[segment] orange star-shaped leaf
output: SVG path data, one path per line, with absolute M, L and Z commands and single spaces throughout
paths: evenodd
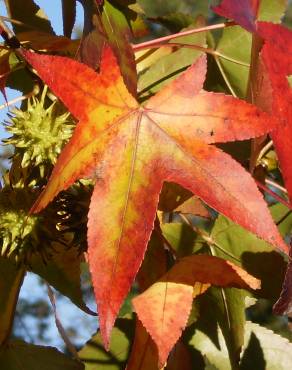
M 229 156 L 209 143 L 246 139 L 264 134 L 275 126 L 276 122 L 252 105 L 229 96 L 202 91 L 206 70 L 206 58 L 202 57 L 177 79 L 141 106 L 126 89 L 115 58 L 110 49 L 104 49 L 100 74 L 77 62 L 66 58 L 42 55 L 24 51 L 23 55 L 79 121 L 73 136 L 61 154 L 46 187 L 33 208 L 34 213 L 40 211 L 62 190 L 67 188 L 78 179 L 87 176 L 95 176 L 96 180 L 88 217 L 88 244 L 89 263 L 99 312 L 101 333 L 107 347 L 109 342 L 110 333 L 120 307 L 132 283 L 141 264 L 153 225 L 160 191 L 164 181 L 176 182 L 194 193 L 215 209 L 284 251 L 287 249 L 251 176 Z

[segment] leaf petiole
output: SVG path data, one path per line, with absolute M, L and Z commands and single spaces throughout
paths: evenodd
M 193 29 L 182 31 L 181 32 L 169 35 L 159 38 L 141 43 L 137 44 L 132 44 L 132 47 L 134 51 L 138 51 L 155 47 L 160 47 L 160 45 L 165 43 L 176 38 L 193 34 L 203 32 L 209 31 L 217 29 L 225 28 L 230 26 L 234 26 L 236 24 L 233 22 L 227 22 L 218 24 L 215 25 L 211 25 L 204 27 Z

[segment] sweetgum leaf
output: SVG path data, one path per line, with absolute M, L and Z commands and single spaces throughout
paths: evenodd
M 179 212 L 183 214 L 190 214 L 202 217 L 208 219 L 212 218 L 211 217 L 211 213 L 209 211 L 200 199 L 194 196 L 193 196 L 187 200 L 175 209 L 176 212 Z
M 212 230 L 211 237 L 215 243 L 214 250 L 217 256 L 238 264 L 249 273 L 261 280 L 261 289 L 254 292 L 256 297 L 270 299 L 275 301 L 280 292 L 283 279 L 286 267 L 286 263 L 281 255 L 275 252 L 271 246 L 264 241 L 258 239 L 255 235 L 248 232 L 248 231 L 237 225 L 225 217 L 220 215 L 217 219 Z M 278 212 L 278 206 L 276 209 L 278 216 L 275 220 L 280 220 L 285 212 Z M 271 270 L 276 270 L 277 274 L 271 276 Z M 271 212 L 274 213 L 275 206 L 271 208 Z
M 159 279 L 166 271 L 166 254 L 163 243 L 163 240 L 155 229 L 152 233 L 142 265 L 137 276 L 137 280 L 140 290 L 144 291 Z M 128 361 L 126 370 L 158 370 L 158 352 L 157 347 L 153 340 L 140 321 L 136 319 L 135 335 L 131 350 L 131 353 Z
M 148 244 L 144 259 L 138 274 L 137 277 L 137 281 L 139 285 L 139 290 L 144 291 L 157 281 L 167 270 L 167 256 L 165 251 L 163 238 L 160 236 L 156 230 L 153 230 L 150 240 Z
M 260 2 L 258 14 L 258 21 L 268 21 L 274 23 L 280 23 L 284 15 L 288 5 L 288 0 L 261 0 Z
M 252 35 L 247 30 L 242 28 L 244 25 L 243 21 L 240 24 L 240 19 L 235 19 L 241 26 L 237 26 L 224 28 L 222 36 L 219 40 L 216 49 L 218 52 L 238 61 L 244 63 L 249 64 L 251 55 Z M 246 66 L 232 62 L 223 58 L 219 58 L 217 61 L 222 67 L 228 80 L 237 96 L 244 98 L 247 92 L 247 85 L 249 74 L 249 68 Z M 287 5 L 287 0 L 261 0 L 257 15 L 253 15 L 254 19 L 278 23 L 283 15 Z M 246 1 L 238 1 L 236 2 L 232 2 L 232 6 L 240 7 L 241 17 L 245 14 L 244 10 L 247 3 Z M 251 9 L 251 3 L 249 3 L 248 8 Z M 223 15 L 228 17 L 227 13 Z
M 5 99 L 6 99 L 6 95 L 5 90 L 6 82 L 11 69 L 9 62 L 9 58 L 11 53 L 9 50 L 5 50 L 5 49 L 0 51 L 0 90 L 2 93 Z
M 9 370 L 36 370 L 40 369 L 47 370 L 58 370 L 62 369 L 71 370 L 84 370 L 84 367 L 82 363 L 71 359 L 52 347 L 37 346 L 20 341 L 13 341 L 0 348 L 0 361 L 2 369 Z
M 147 16 L 153 18 L 161 17 L 171 15 L 177 13 L 182 13 L 191 15 L 194 18 L 199 15 L 204 15 L 207 19 L 209 7 L 209 2 L 204 0 L 196 0 L 195 7 L 192 2 L 186 1 L 170 1 L 166 2 L 161 0 L 156 1 L 142 0 L 138 0 L 138 2 L 145 11 Z
M 111 330 L 121 304 L 127 293 L 141 264 L 154 222 L 159 195 L 164 181 L 175 182 L 199 196 L 207 204 L 285 252 L 288 248 L 281 238 L 264 201 L 252 178 L 237 162 L 214 146 L 208 144 L 258 137 L 277 126 L 277 121 L 248 103 L 229 96 L 201 91 L 206 70 L 206 58 L 202 57 L 182 75 L 140 107 L 127 90 L 115 58 L 111 50 L 107 48 L 104 52 L 100 75 L 86 66 L 70 59 L 60 57 L 41 55 L 23 50 L 23 55 L 53 91 L 64 103 L 75 117 L 80 120 L 70 141 L 64 149 L 58 160 L 47 186 L 31 210 L 36 213 L 43 208 L 62 190 L 67 188 L 78 179 L 90 176 L 97 180 L 91 200 L 88 225 L 89 262 L 100 316 L 101 332 L 107 347 Z
M 228 287 L 232 286 L 242 288 L 259 288 L 260 282 L 232 263 L 219 258 L 207 255 L 194 255 L 182 259 L 156 283 L 154 284 L 142 294 L 133 300 L 133 306 L 143 324 L 157 345 L 159 354 L 159 365 L 163 366 L 167 359 L 169 352 L 180 336 L 187 323 L 187 320 L 190 313 L 193 298 L 200 294 L 204 293 L 210 284 L 224 287 Z M 196 290 L 196 283 L 202 283 Z
M 8 337 L 13 323 L 14 315 L 19 293 L 23 280 L 24 275 L 24 271 L 22 267 L 17 266 L 14 262 L 6 258 L 0 257 L 0 344 L 7 339 L 7 335 Z
M 96 14 L 91 2 L 83 2 L 85 17 L 85 34 L 82 39 L 79 50 L 79 60 L 95 69 L 99 68 L 101 60 L 103 45 L 110 45 L 117 58 L 126 86 L 133 96 L 136 96 L 137 88 L 137 77 L 134 53 L 130 43 L 131 33 L 131 29 L 128 21 L 125 15 L 115 3 L 105 0 L 102 7 Z M 92 25 L 87 24 L 92 18 Z
M 130 43 L 131 31 L 127 20 L 124 14 L 120 10 L 107 0 L 105 0 L 103 5 L 102 20 L 103 26 L 107 36 L 108 41 L 118 59 L 119 64 L 126 86 L 133 96 L 136 96 L 137 88 L 137 77 L 135 59 L 133 50 Z
M 241 289 L 229 288 L 221 288 L 211 287 L 203 298 L 207 298 L 207 306 L 204 308 L 208 310 L 212 307 L 212 315 L 215 316 L 224 337 L 228 351 L 230 364 L 235 368 L 237 367 L 240 359 L 240 354 L 244 343 L 245 323 L 245 299 L 247 292 Z
M 157 347 L 139 320 L 137 320 L 135 335 L 135 341 L 133 344 L 130 357 L 127 364 L 126 370 L 161 370 L 158 365 L 158 354 Z M 189 352 L 189 348 L 183 343 L 180 340 L 175 346 L 169 357 L 167 363 L 166 370 L 192 370 L 192 360 Z
M 30 26 L 34 29 L 42 31 L 53 34 L 54 32 L 49 21 L 47 17 L 41 8 L 32 0 L 25 0 L 25 7 L 23 0 L 5 0 L 5 3 L 9 17 L 24 23 L 25 24 Z M 27 27 L 24 25 L 13 24 L 13 27 L 16 33 L 17 32 L 27 31 Z
M 88 309 L 84 302 L 82 295 L 80 277 L 80 265 L 84 258 L 75 248 L 66 249 L 63 245 L 54 244 L 54 250 L 51 254 L 51 257 L 45 265 L 40 256 L 36 255 L 33 256 L 30 264 L 30 270 L 40 276 L 61 293 L 69 298 L 74 304 L 87 313 L 92 314 L 94 313 Z
M 198 50 L 186 48 L 181 48 L 174 51 L 167 55 L 162 55 L 139 76 L 138 85 L 138 90 L 141 95 L 144 91 L 148 94 L 155 93 L 172 80 L 184 69 L 195 62 L 202 54 L 202 52 Z M 202 32 L 192 35 L 179 37 L 172 41 L 178 43 L 205 46 L 206 42 L 206 32 Z M 192 24 L 191 28 L 198 27 L 203 27 L 205 24 L 205 20 L 200 17 Z M 161 49 L 155 52 L 161 54 L 164 48 Z
M 134 333 L 134 320 L 127 317 L 117 319 L 115 326 L 113 329 L 112 342 L 108 352 L 103 348 L 101 336 L 99 332 L 92 337 L 79 352 L 79 357 L 85 366 L 85 370 L 94 370 L 98 369 L 109 370 L 124 370 L 128 359 L 132 340 Z
M 285 184 L 288 191 L 290 202 L 292 198 L 292 165 L 291 161 L 292 151 L 291 141 L 292 133 L 292 90 L 286 77 L 292 73 L 292 49 L 291 45 L 292 37 L 292 32 L 288 29 L 282 26 L 264 22 L 258 22 L 258 32 L 266 40 L 261 54 L 262 60 L 271 83 L 272 91 L 272 95 L 267 91 L 263 92 L 263 99 L 273 102 L 270 106 L 270 112 L 279 117 L 282 122 L 277 129 L 271 133 L 274 144 L 279 160 Z
M 163 185 L 160 196 L 159 201 L 158 208 L 160 211 L 167 212 L 173 212 L 177 207 L 183 203 L 192 196 L 192 193 L 179 185 L 175 183 L 173 183 L 165 182 Z
M 256 32 L 257 28 L 256 20 L 266 21 L 279 22 L 284 14 L 288 1 L 286 0 L 222 0 L 221 4 L 212 9 L 218 14 L 224 17 L 232 19 L 241 26 L 247 30 L 251 32 Z
M 288 265 L 285 277 L 281 294 L 278 300 L 275 304 L 273 308 L 274 313 L 280 315 L 288 315 L 292 313 L 292 266 L 291 262 L 292 250 L 290 246 L 290 249 Z
M 198 250 L 202 248 L 205 242 L 190 226 L 185 223 L 178 223 L 172 222 L 174 223 L 165 223 L 161 225 L 162 232 L 167 241 L 169 242 L 179 258 L 187 256 L 192 254 L 198 252 Z
M 249 364 L 253 366 L 255 360 L 260 360 L 264 359 L 266 364 L 267 368 L 275 369 L 284 370 L 290 367 L 291 360 L 292 346 L 290 342 L 285 338 L 284 338 L 270 330 L 257 324 L 251 322 L 247 322 L 246 326 L 245 341 L 245 352 L 243 353 L 241 365 L 242 369 L 249 369 L 245 365 L 248 359 Z M 254 335 L 257 339 L 258 344 L 255 349 L 258 351 L 251 351 L 251 353 L 248 353 L 248 349 L 250 349 L 255 345 L 251 342 Z M 258 350 L 257 346 L 260 345 L 261 351 Z
M 167 370 L 192 370 L 193 368 L 193 364 L 191 360 L 191 358 L 188 347 L 183 343 L 180 340 L 175 346 L 169 357 L 168 362 L 166 369 Z
M 70 38 L 72 33 L 73 28 L 75 23 L 76 13 L 76 0 L 62 0 L 62 4 L 63 24 L 63 28 L 64 36 Z
M 39 31 L 29 31 L 25 32 L 17 33 L 17 37 L 20 42 L 24 42 L 27 47 L 29 46 L 35 50 L 40 50 L 44 51 L 45 50 L 49 52 L 57 52 L 55 51 L 71 53 L 70 55 L 74 56 L 79 44 L 79 40 L 70 40 L 69 38 L 62 36 L 58 36 L 50 34 L 45 32 Z
M 260 80 L 269 80 L 265 83 L 266 87 L 258 86 L 258 90 L 255 95 L 256 103 L 260 108 L 280 118 L 281 124 L 278 128 L 270 134 L 273 140 L 279 160 L 285 184 L 291 201 L 292 193 L 292 170 L 291 161 L 292 149 L 291 145 L 292 129 L 291 121 L 292 113 L 291 103 L 292 99 L 292 90 L 286 77 L 292 73 L 291 52 L 291 48 L 292 32 L 283 26 L 261 21 L 255 22 L 258 8 L 257 1 L 249 0 L 239 2 L 237 1 L 224 0 L 219 7 L 213 9 L 218 13 L 228 17 L 232 17 L 242 26 L 250 31 L 255 32 L 266 41 L 262 50 L 258 75 Z M 266 20 L 271 16 L 273 21 L 279 21 L 287 4 L 287 0 L 282 0 L 279 2 L 262 2 L 260 9 L 263 16 L 258 19 Z M 271 11 L 276 6 L 278 17 L 274 18 Z M 253 27 L 246 26 L 253 19 Z M 269 82 L 271 87 L 267 88 Z
M 246 29 L 251 32 L 255 31 L 255 23 L 260 1 L 261 0 L 223 0 L 219 6 L 213 7 L 213 10 L 218 14 L 225 17 L 235 20 L 239 24 Z
M 156 345 L 140 321 L 137 318 L 136 323 L 134 341 L 131 349 L 131 353 L 127 365 L 126 370 L 137 370 L 135 369 L 144 370 L 160 370 L 158 363 L 158 351 Z
M 291 104 L 292 98 L 292 90 L 286 77 L 292 73 L 291 50 L 292 31 L 280 25 L 259 21 L 251 27 L 247 27 L 247 24 L 252 18 L 254 23 L 256 19 L 257 6 L 253 7 L 253 0 L 237 1 L 224 0 L 219 7 L 213 8 L 216 12 L 222 15 L 233 18 L 242 26 L 250 31 L 255 32 L 266 41 L 261 54 L 262 69 L 258 74 L 262 74 L 261 79 L 266 78 L 265 74 L 267 74 L 272 89 L 260 88 L 256 95 L 256 102 L 259 107 L 280 118 L 281 124 L 277 130 L 270 133 L 273 140 L 279 160 L 285 184 L 289 194 L 290 202 L 292 195 L 292 168 L 290 159 L 292 154 L 291 142 L 292 132 L 291 118 L 292 116 Z M 282 0 L 278 2 L 271 1 L 269 4 L 267 1 L 262 2 L 260 8 L 262 15 L 258 20 L 268 20 L 279 21 L 287 4 L 287 0 Z M 273 17 L 271 9 L 276 10 L 278 16 Z
M 245 327 L 244 350 L 241 360 L 240 369 L 244 370 L 253 369 L 274 369 L 285 370 L 290 367 L 292 355 L 292 346 L 287 339 L 280 336 L 265 328 L 253 323 L 247 321 Z M 232 370 L 228 360 L 228 352 L 221 332 L 219 332 L 219 343 L 215 344 L 208 335 L 200 329 L 195 331 L 195 333 L 189 341 L 189 344 L 196 349 L 201 351 L 205 359 L 205 361 L 215 366 L 220 370 Z
M 260 107 L 281 118 L 281 124 L 275 131 L 270 133 L 278 155 L 285 184 L 288 191 L 290 202 L 292 197 L 292 172 L 291 159 L 292 151 L 291 146 L 292 128 L 291 124 L 292 116 L 291 101 L 292 103 L 292 91 L 287 78 L 292 72 L 291 61 L 291 48 L 292 32 L 282 26 L 264 22 L 258 22 L 257 27 L 257 31 L 260 36 L 264 38 L 265 44 L 261 53 L 261 61 L 263 64 L 260 71 L 262 81 L 266 78 L 267 73 L 272 90 L 268 88 L 264 89 L 259 89 L 258 103 Z M 291 265 L 289 261 L 281 294 L 274 307 L 275 314 L 287 314 L 291 312 L 292 293 L 291 286 Z
M 172 13 L 159 17 L 155 18 L 151 18 L 152 21 L 159 23 L 166 27 L 173 33 L 179 32 L 180 30 L 189 26 L 193 23 L 194 17 L 191 15 L 178 12 L 174 13 Z
M 252 37 L 249 32 L 239 26 L 232 27 L 229 27 L 223 30 L 222 36 L 219 40 L 215 49 L 220 53 L 238 61 L 242 63 L 249 64 L 250 60 L 250 53 L 252 41 Z M 237 64 L 223 58 L 219 58 L 217 61 L 221 66 L 236 95 L 242 98 L 246 96 L 247 87 L 249 72 L 249 68 L 246 66 L 241 64 Z

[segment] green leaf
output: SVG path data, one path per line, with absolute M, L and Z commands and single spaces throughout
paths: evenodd
M 170 1 L 158 0 L 154 1 L 144 0 L 138 0 L 138 2 L 142 7 L 145 11 L 146 15 L 149 17 L 161 17 L 176 13 L 182 13 L 191 15 L 194 18 L 199 15 L 204 15 L 206 18 L 208 15 L 209 1 L 204 0 L 188 1 L 174 0 Z
M 79 59 L 84 63 L 95 69 L 99 68 L 102 49 L 107 42 L 113 50 L 117 59 L 124 81 L 132 95 L 136 97 L 137 89 L 137 79 L 136 64 L 133 49 L 130 43 L 131 33 L 131 28 L 125 14 L 120 9 L 121 4 L 105 0 L 102 7 L 96 13 L 92 1 L 83 2 L 85 17 L 84 32 L 82 41 L 79 50 Z M 121 8 L 126 12 L 134 13 L 127 9 Z
M 276 204 L 269 208 L 275 222 L 278 226 L 280 232 L 284 239 L 286 237 L 291 234 L 292 228 L 292 211 L 281 203 Z
M 112 332 L 110 348 L 108 352 L 104 349 L 100 334 L 99 332 L 91 338 L 79 352 L 79 357 L 85 365 L 85 370 L 95 370 L 99 369 L 108 370 L 124 370 L 130 353 L 130 347 L 134 334 L 135 321 L 127 318 L 123 318 L 117 320 Z
M 1 369 L 6 370 L 61 370 L 61 369 L 68 370 L 81 370 L 85 368 L 80 362 L 70 359 L 56 349 L 51 347 L 38 346 L 19 341 L 14 341 L 0 348 L 0 359 Z
M 286 267 L 286 264 L 282 256 L 273 250 L 271 246 L 253 235 L 223 216 L 219 216 L 216 221 L 212 230 L 211 237 L 214 242 L 211 253 L 236 263 L 242 267 L 248 272 L 258 278 L 262 280 L 262 289 L 258 292 L 253 292 L 256 296 L 268 298 L 275 300 L 279 295 Z M 217 289 L 212 288 L 204 295 L 207 297 L 211 295 L 210 302 L 214 308 L 217 318 L 225 339 L 230 356 L 232 366 L 236 369 L 239 359 L 240 351 L 243 344 L 245 317 L 245 306 L 244 301 L 246 292 L 234 289 Z M 273 210 L 280 219 L 286 210 L 278 206 Z M 271 271 L 277 271 L 277 274 L 271 275 Z
M 14 30 L 17 34 L 17 32 L 27 31 L 28 29 L 27 25 L 37 30 L 40 30 L 49 33 L 54 33 L 54 32 L 48 19 L 43 10 L 32 0 L 25 0 L 25 4 L 23 0 L 5 0 L 5 2 L 8 14 L 9 17 L 24 23 L 24 25 L 13 25 Z
M 228 348 L 229 358 L 232 369 L 236 369 L 239 363 L 241 350 L 244 343 L 245 313 L 245 304 L 244 302 L 246 294 L 244 290 L 233 288 L 217 288 L 211 287 L 206 293 L 202 299 L 206 300 L 205 304 L 209 309 L 210 314 L 215 316 L 218 322 L 223 334 L 227 348 Z M 212 307 L 212 311 L 210 311 L 210 307 Z
M 173 33 L 179 32 L 180 30 L 189 26 L 192 24 L 194 19 L 192 15 L 188 14 L 178 13 L 173 13 L 162 16 L 152 19 L 152 20 L 165 26 L 166 27 Z
M 25 68 L 17 69 L 19 68 L 21 63 L 20 62 L 17 56 L 12 52 L 10 55 L 9 62 L 11 71 L 7 79 L 6 86 L 10 87 L 12 89 L 18 90 L 22 92 L 25 94 L 29 93 L 33 90 L 34 84 L 33 86 L 33 81 L 31 73 Z
M 130 44 L 129 40 L 131 36 L 131 30 L 128 22 L 122 11 L 121 11 L 107 0 L 105 0 L 104 3 L 102 15 L 102 23 L 107 36 L 108 41 L 117 56 L 120 68 L 126 85 L 133 96 L 136 96 L 137 88 L 137 80 L 136 65 L 133 50 Z
M 260 342 L 254 333 L 252 332 L 250 336 L 250 337 L 247 348 L 246 348 L 242 358 L 241 363 L 240 369 L 244 370 L 244 369 L 248 370 L 254 368 L 258 370 L 265 370 L 266 368 L 266 360 L 265 362 L 263 351 L 261 347 Z
M 217 341 L 212 340 L 208 334 L 202 328 L 196 329 L 193 336 L 192 335 L 188 341 L 188 344 L 193 351 L 193 364 L 196 359 L 197 361 L 195 362 L 200 364 L 199 370 L 208 369 L 231 370 L 227 348 L 223 337 L 222 332 L 215 328 L 215 332 L 217 336 Z
M 177 253 L 177 257 L 182 257 L 193 254 L 203 247 L 205 243 L 203 239 L 199 236 L 194 231 L 190 226 L 185 223 L 166 223 L 161 225 L 161 227 L 163 234 L 166 239 L 171 245 Z
M 292 357 L 292 344 L 286 339 L 265 328 L 253 323 L 247 321 L 245 326 L 244 345 L 243 353 L 241 357 L 240 370 L 249 370 L 253 369 L 260 370 L 286 370 L 290 368 Z M 218 343 L 214 343 L 206 333 L 205 334 L 201 328 L 196 330 L 193 336 L 188 340 L 188 344 L 195 350 L 199 350 L 204 357 L 205 363 L 214 366 L 219 370 L 232 370 L 228 360 L 228 353 L 221 330 L 218 333 Z
M 245 339 L 245 350 L 243 354 L 240 369 L 245 370 L 252 369 L 263 370 L 267 369 L 272 370 L 286 370 L 291 367 L 292 359 L 292 344 L 287 339 L 280 336 L 269 330 L 254 323 L 248 322 L 246 324 Z
M 175 51 L 168 55 L 162 57 L 140 75 L 138 82 L 138 90 L 141 95 L 143 91 L 149 94 L 153 94 L 162 88 L 161 87 L 168 83 L 187 67 L 196 61 L 202 54 L 202 52 L 198 50 L 187 48 L 182 48 Z M 181 37 L 172 40 L 176 43 L 186 43 L 192 45 L 206 46 L 206 33 L 204 32 Z M 201 17 L 198 21 L 192 24 L 191 28 L 197 27 L 201 27 L 203 24 Z
M 55 244 L 54 247 L 55 251 L 53 252 L 50 260 L 45 264 L 39 255 L 33 255 L 31 262 L 31 271 L 37 274 L 47 281 L 51 285 L 61 293 L 69 298 L 74 304 L 87 313 L 92 313 L 86 306 L 83 300 L 80 281 L 80 265 L 83 260 L 83 255 L 78 252 L 77 248 L 71 248 L 67 249 L 63 245 Z
M 9 336 L 12 327 L 14 316 L 16 306 L 20 289 L 23 281 L 25 271 L 20 267 L 10 260 L 6 258 L 0 257 L 0 344 L 2 344 Z
M 242 63 L 250 63 L 250 57 L 252 37 L 250 33 L 238 26 L 224 28 L 222 36 L 219 41 L 216 50 L 221 53 Z M 220 58 L 218 62 L 221 64 L 222 68 L 236 95 L 241 98 L 245 98 L 247 91 L 247 86 L 249 71 L 248 67 Z M 258 19 L 273 22 L 279 22 L 285 11 L 287 0 L 262 0 L 259 12 Z
M 223 216 L 219 216 L 216 221 L 212 230 L 211 236 L 215 243 L 214 248 L 217 256 L 227 259 L 235 263 L 244 268 L 247 272 L 261 280 L 261 289 L 253 292 L 256 297 L 271 299 L 275 301 L 281 292 L 281 287 L 284 277 L 286 269 L 286 263 L 281 255 L 271 246 Z M 277 271 L 277 274 L 271 274 L 271 271 Z M 280 215 L 278 208 L 277 210 L 278 215 Z
M 229 58 L 235 59 L 241 63 L 250 63 L 250 54 L 252 37 L 250 33 L 238 26 L 225 28 L 216 48 L 217 52 L 221 53 Z M 218 62 L 225 73 L 227 79 L 230 83 L 235 93 L 238 97 L 243 98 L 246 96 L 249 68 L 245 66 L 232 62 L 223 58 L 219 58 Z
M 258 20 L 263 21 L 268 21 L 274 23 L 280 23 L 285 13 L 288 4 L 288 0 L 261 0 L 260 3 L 259 13 Z

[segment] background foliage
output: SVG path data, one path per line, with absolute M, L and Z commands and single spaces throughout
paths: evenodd
M 100 332 L 85 340 L 98 324 L 94 310 L 94 298 L 87 263 L 87 214 L 94 183 L 93 179 L 82 179 L 63 192 L 40 214 L 29 214 L 29 210 L 46 184 L 59 155 L 71 136 L 77 120 L 12 47 L 7 37 L 1 49 L 0 62 L 0 87 L 4 95 L 6 86 L 20 92 L 19 109 L 11 106 L 8 116 L 3 123 L 9 138 L 3 141 L 1 162 L 3 177 L 0 198 L 0 235 L 2 242 L 0 262 L 0 363 L 8 370 L 20 369 L 20 361 L 28 369 L 39 368 L 40 363 L 50 369 L 147 369 L 161 368 L 165 363 L 159 363 L 157 346 L 140 321 L 146 326 L 138 309 L 147 305 L 147 287 L 154 289 L 168 279 L 172 267 L 185 256 L 211 255 L 233 263 L 261 281 L 261 288 L 253 291 L 251 280 L 245 281 L 244 289 L 221 286 L 213 275 L 204 282 L 193 282 L 191 309 L 185 330 L 175 345 L 171 341 L 171 332 L 177 330 L 174 322 L 167 333 L 160 338 L 163 346 L 171 346 L 166 369 L 254 369 L 288 369 L 291 362 L 291 335 L 288 316 L 275 316 L 271 310 L 280 295 L 287 266 L 287 256 L 277 251 L 270 245 L 215 211 L 189 192 L 175 184 L 166 183 L 160 196 L 156 221 L 144 260 L 136 280 L 121 309 L 112 333 L 109 353 L 104 350 Z M 174 1 L 107 1 L 96 11 L 95 2 L 80 1 L 84 8 L 84 26 L 81 45 L 72 33 L 75 20 L 76 0 L 64 0 L 60 6 L 66 38 L 56 35 L 49 20 L 35 2 L 29 0 L 24 10 L 21 0 L 5 0 L 8 16 L 13 21 L 6 24 L 23 46 L 43 53 L 77 58 L 98 71 L 102 47 L 108 43 L 116 54 L 125 83 L 130 91 L 142 104 L 180 75 L 207 50 L 209 64 L 203 89 L 235 96 L 254 103 L 248 93 L 252 78 L 248 66 L 255 68 L 251 56 L 253 35 L 238 25 L 168 39 L 169 44 L 162 47 L 134 49 L 134 55 L 129 40 L 135 44 L 187 30 L 220 23 L 225 20 L 209 8 L 214 2 L 196 0 Z M 288 197 L 276 152 L 270 139 L 266 135 L 261 142 L 254 139 L 217 145 L 248 169 L 256 154 L 253 172 L 256 180 L 264 185 L 263 193 L 275 223 L 286 242 L 290 244 L 292 219 Z M 281 21 L 288 27 L 291 22 L 291 6 L 284 1 L 262 0 L 258 19 L 277 23 Z M 25 275 L 32 272 L 40 277 L 32 282 L 49 294 L 34 300 L 18 297 Z M 49 342 L 53 318 L 63 341 L 53 338 L 66 355 L 52 348 L 39 346 Z M 79 322 L 66 323 L 62 302 L 66 308 L 73 305 L 83 312 Z M 155 302 L 147 308 L 149 314 L 154 306 L 154 320 L 159 317 Z M 182 306 L 176 310 L 180 318 L 185 314 Z M 101 175 L 98 168 L 93 176 L 98 180 Z M 179 47 L 187 44 L 195 47 Z

